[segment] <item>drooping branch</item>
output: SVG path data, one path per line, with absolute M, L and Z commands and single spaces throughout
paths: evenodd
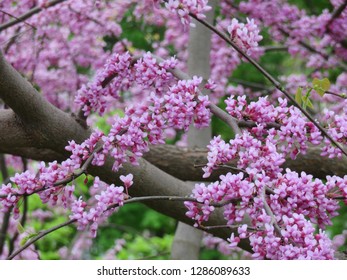
M 72 224 L 77 221 L 75 220 L 70 220 L 68 221 L 63 223 L 49 229 L 42 231 L 28 242 L 24 245 L 13 252 L 12 253 L 12 254 L 6 259 L 11 260 L 27 248 L 34 243 L 50 233 L 55 231 L 68 225 Z

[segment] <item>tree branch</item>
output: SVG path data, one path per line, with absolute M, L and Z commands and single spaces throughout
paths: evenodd
M 6 153 L 5 150 L 10 150 L 14 147 L 29 147 L 35 145 L 19 118 L 15 114 L 12 110 L 8 109 L 0 109 L 0 131 L 5 133 L 0 133 L 0 152 Z M 1 81 L 1 76 L 0 79 Z
M 41 232 L 36 236 L 31 239 L 25 244 L 21 247 L 16 250 L 6 259 L 11 260 L 23 251 L 31 245 L 35 243 L 37 241 L 50 233 L 73 223 L 77 221 L 74 219 L 73 219 L 58 225 L 47 230 Z
M 161 145 L 159 146 L 151 147 L 149 152 L 144 155 L 145 159 L 166 172 L 182 180 L 202 181 L 214 181 L 219 180 L 219 176 L 224 174 L 226 170 L 218 169 L 213 172 L 209 178 L 204 179 L 202 178 L 203 172 L 201 168 L 195 168 L 194 165 L 201 164 L 203 165 L 207 163 L 207 151 L 205 148 L 201 149 L 193 148 L 195 149 L 183 148 L 170 145 Z M 347 158 L 344 157 L 338 160 L 331 158 L 321 156 L 321 147 L 310 147 L 305 155 L 299 154 L 295 161 L 288 157 L 282 167 L 284 168 L 288 168 L 299 173 L 303 171 L 317 178 L 324 179 L 329 175 L 343 176 L 347 174 Z M 233 166 L 236 166 L 236 159 L 226 164 Z
M 8 63 L 0 51 L 0 98 L 13 110 L 16 115 L 11 118 L 9 112 L 2 111 L 3 116 L 11 121 L 11 124 L 16 124 L 15 120 L 17 120 L 17 128 L 19 123 L 21 126 L 19 132 L 25 135 L 24 141 L 19 139 L 17 141 L 33 142 L 33 147 L 50 149 L 64 155 L 68 155 L 64 148 L 69 140 L 73 139 L 77 142 L 81 142 L 89 136 L 90 132 L 88 129 L 82 127 L 74 115 L 70 115 L 55 107 L 45 99 L 41 94 L 37 92 L 31 84 L 27 81 Z M 31 139 L 27 139 L 29 134 Z
M 12 20 L 0 25 L 0 32 L 4 31 L 5 30 L 10 27 L 15 25 L 26 20 L 36 14 L 42 11 L 44 8 L 38 7 L 38 6 L 33 8 L 27 12 L 19 16 Z M 54 1 L 49 2 L 45 5 L 45 9 L 46 8 L 51 7 L 62 2 L 67 1 L 65 0 L 56 0 Z
M 339 17 L 347 6 L 347 0 L 345 0 L 337 9 L 336 8 L 332 14 L 331 18 L 328 22 L 326 26 L 326 30 L 329 30 L 330 26 L 335 19 Z

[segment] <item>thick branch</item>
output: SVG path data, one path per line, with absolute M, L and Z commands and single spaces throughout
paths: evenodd
M 0 52 L 0 98 L 14 111 L 16 115 L 11 117 L 9 112 L 2 111 L 2 116 L 13 124 L 17 124 L 16 129 L 20 128 L 19 133 L 23 133 L 24 140 L 18 139 L 16 141 L 29 141 L 34 143 L 33 147 L 51 149 L 59 153 L 67 154 L 64 150 L 68 140 L 74 139 L 76 142 L 80 142 L 88 137 L 90 132 L 82 127 L 77 121 L 74 116 L 67 114 L 55 107 L 44 98 L 42 94 L 38 93 L 30 83 L 26 80 L 8 63 Z M 30 133 L 30 139 L 28 139 L 28 133 Z M 6 123 L 1 123 L 0 125 L 6 125 Z M 2 137 L 6 137 L 0 135 L 0 142 Z M 19 124 L 23 127 L 18 128 Z
M 144 158 L 166 172 L 182 180 L 190 180 L 195 181 L 200 180 L 211 181 L 218 180 L 220 175 L 225 174 L 226 170 L 222 168 L 214 171 L 210 177 L 206 179 L 202 179 L 203 172 L 201 168 L 195 168 L 194 165 L 199 164 L 205 164 L 207 161 L 207 149 L 197 149 L 179 148 L 175 146 L 167 145 L 162 145 L 160 146 L 152 147 L 149 152 L 145 154 Z M 308 174 L 312 174 L 314 177 L 324 179 L 326 176 L 331 175 L 343 176 L 347 174 L 347 159 L 344 157 L 338 160 L 320 156 L 321 150 L 319 147 L 310 147 L 308 150 L 306 155 L 299 154 L 296 160 L 288 158 L 282 167 L 285 168 L 289 168 L 294 171 L 300 172 L 304 171 Z M 232 161 L 227 165 L 236 166 L 236 161 Z
M 19 118 L 15 114 L 12 110 L 6 109 L 0 109 L 0 152 L 6 153 L 6 150 L 10 150 L 14 147 L 29 147 L 34 145 L 33 142 Z
M 196 165 L 207 163 L 207 150 L 204 148 L 193 148 L 195 149 L 182 148 L 171 145 L 151 146 L 149 152 L 144 155 L 145 159 L 162 170 L 179 179 L 185 181 L 211 181 L 218 180 L 219 176 L 225 173 L 225 169 L 223 168 L 214 171 L 210 177 L 205 179 L 202 178 L 203 172 L 201 168 L 193 167 Z M 321 150 L 319 147 L 310 147 L 305 155 L 299 154 L 296 160 L 288 158 L 282 168 L 289 168 L 294 171 L 301 172 L 303 171 L 314 176 L 314 177 L 323 179 L 329 175 L 343 176 L 347 174 L 347 159 L 343 158 L 339 159 L 332 159 L 320 156 Z M 16 148 L 16 147 L 4 149 L 0 144 L 0 153 L 6 153 L 25 157 L 31 159 L 42 161 L 51 161 L 56 160 L 61 161 L 67 158 L 62 153 L 58 153 L 50 149 L 40 149 L 29 147 Z M 227 165 L 235 166 L 236 162 L 231 162 Z
M 49 104 L 43 97 L 43 96 L 36 91 L 29 82 L 24 79 L 5 59 L 2 53 L 0 51 L 0 98 L 24 121 L 31 121 L 42 122 L 44 117 L 46 117 L 48 109 L 53 110 L 53 105 L 47 105 Z

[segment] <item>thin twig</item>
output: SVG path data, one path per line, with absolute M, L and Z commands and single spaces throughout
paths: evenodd
M 236 78 L 231 77 L 229 80 L 237 84 L 258 90 L 263 90 L 269 92 L 270 92 L 275 88 L 272 88 L 260 83 L 251 82 Z
M 347 99 L 347 98 L 346 94 L 340 94 L 329 91 L 325 91 L 326 94 L 328 94 L 339 97 L 345 99 Z
M 8 260 L 12 259 L 19 254 L 24 250 L 37 241 L 50 233 L 55 231 L 61 228 L 77 222 L 77 219 L 72 219 L 68 221 L 58 225 L 46 230 L 39 232 L 36 236 L 29 240 L 21 247 L 16 250 L 7 258 Z M 124 201 L 124 205 L 127 204 L 152 200 L 156 200 L 177 201 L 190 201 L 200 203 L 197 199 L 190 197 L 167 196 L 150 196 L 146 197 L 138 197 L 130 198 Z M 242 200 L 241 199 L 234 199 L 218 203 L 212 203 L 209 205 L 216 207 L 222 207 L 230 203 L 236 202 Z M 119 204 L 112 204 L 107 207 L 106 211 L 113 209 L 119 206 Z
M 205 230 L 217 229 L 228 228 L 232 229 L 236 229 L 241 226 L 242 226 L 241 224 L 239 225 L 220 225 L 210 226 L 198 225 L 198 228 Z M 247 230 L 254 231 L 258 231 L 259 229 L 252 227 L 251 227 L 247 225 Z
M 199 202 L 196 198 L 190 197 L 170 196 L 146 196 L 144 197 L 136 197 L 127 199 L 124 203 L 125 204 L 140 202 L 155 200 L 158 201 L 158 200 L 173 201 L 189 201 L 201 204 L 203 202 Z M 219 208 L 231 203 L 235 203 L 241 201 L 241 198 L 234 198 L 236 199 L 232 199 L 225 201 L 215 203 L 211 203 L 208 205 L 213 206 Z M 114 208 L 118 206 L 116 203 L 115 205 L 112 205 L 108 207 L 110 208 Z
M 264 46 L 263 48 L 265 52 L 278 51 L 288 51 L 288 46 Z
M 15 19 L 12 21 L 16 21 L 21 22 L 22 20 L 14 15 L 7 12 L 3 10 L 0 10 L 0 12 L 9 16 Z M 37 30 L 35 29 L 37 29 L 35 26 L 24 21 L 24 23 L 33 29 Z M 0 32 L 2 31 L 1 28 L 2 24 L 0 27 Z
M 216 105 L 212 103 L 211 102 L 208 106 L 212 113 L 217 117 L 223 121 L 230 127 L 232 128 L 235 133 L 236 134 L 240 134 L 240 122 L 236 119 L 221 109 Z
M 239 169 L 239 168 L 228 165 L 223 164 L 219 164 L 215 166 L 221 168 L 226 168 L 232 170 L 236 172 L 241 172 L 248 175 L 246 171 L 242 169 Z M 207 166 L 205 165 L 207 164 L 194 164 L 194 168 L 203 167 Z
M 58 225 L 46 230 L 39 232 L 38 235 L 37 235 L 31 239 L 21 247 L 14 251 L 7 259 L 10 260 L 12 259 L 23 251 L 31 245 L 33 244 L 40 239 L 48 234 L 57 230 L 73 223 L 77 221 L 77 219 L 73 219 Z
M 317 54 L 326 60 L 326 61 L 329 60 L 329 55 L 322 52 L 316 49 L 312 46 L 305 42 L 305 41 L 300 40 L 298 41 L 299 45 L 300 45 L 308 50 L 313 53 Z M 347 71 L 347 65 L 337 58 L 336 61 L 339 67 L 340 67 L 344 70 Z M 284 28 L 279 27 L 278 28 L 278 29 L 281 33 L 287 37 L 292 38 L 294 38 L 290 35 L 291 34 L 283 29 Z
M 272 211 L 266 200 L 266 188 L 263 188 L 263 192 L 262 196 L 264 207 L 264 208 L 266 212 L 271 218 L 271 223 L 274 227 L 274 228 L 278 235 L 282 237 L 281 229 L 277 223 L 275 216 Z

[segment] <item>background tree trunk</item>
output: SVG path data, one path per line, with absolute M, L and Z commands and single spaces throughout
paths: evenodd
M 203 26 L 196 23 L 196 27 L 190 28 L 189 43 L 188 50 L 189 54 L 188 59 L 188 74 L 191 76 L 195 75 L 203 77 L 204 79 L 208 79 L 210 75 L 210 62 L 211 38 L 212 33 Z M 179 222 L 176 230 L 171 252 L 171 259 L 199 259 L 200 249 L 203 233 L 203 232 L 189 225 Z M 188 148 L 205 148 L 211 139 L 212 134 L 212 130 L 211 126 L 203 129 L 197 129 L 193 126 L 191 126 L 188 133 Z M 211 24 L 214 19 L 214 10 L 218 1 L 216 0 L 210 2 L 212 9 L 207 15 L 207 19 Z M 194 181 L 189 183 L 194 184 Z

